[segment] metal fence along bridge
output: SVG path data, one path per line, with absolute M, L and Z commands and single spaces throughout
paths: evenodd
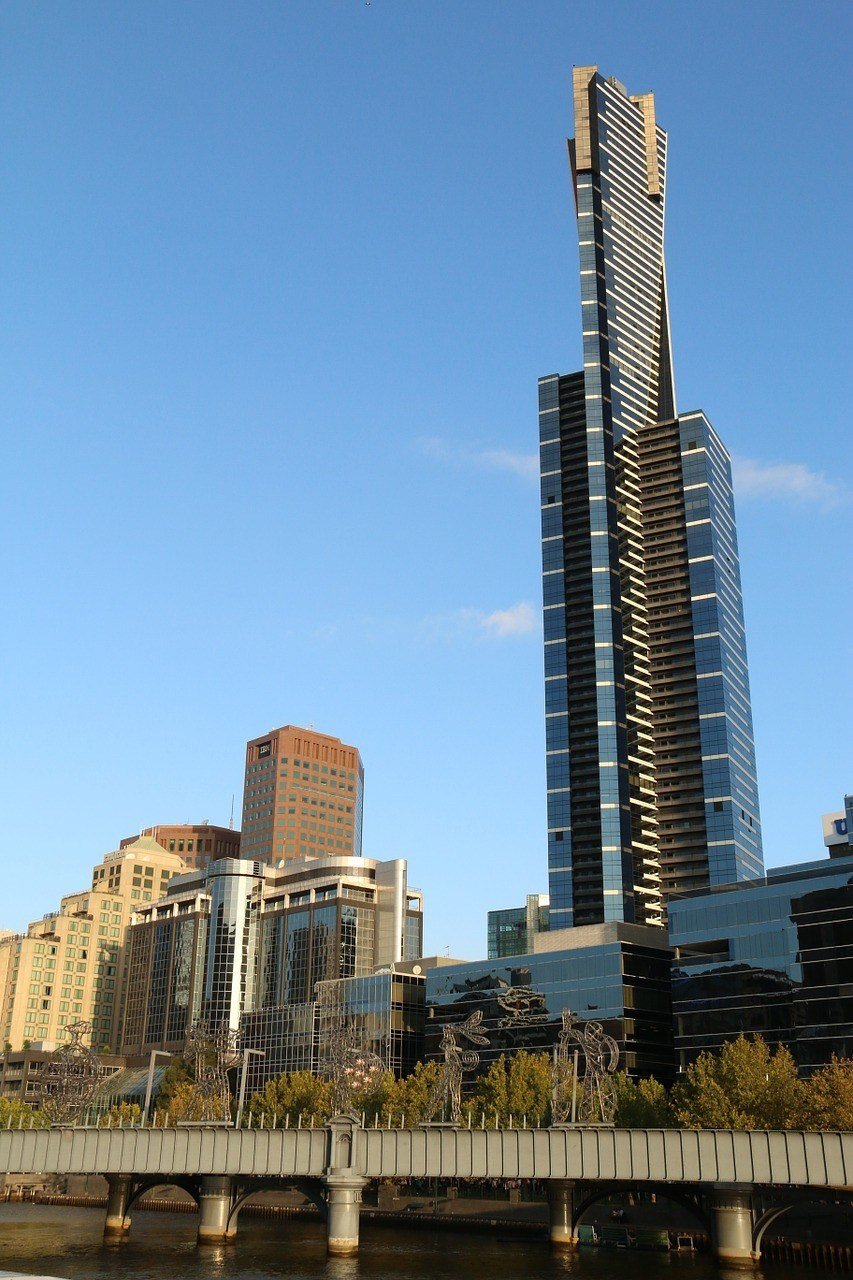
M 853 1133 L 706 1131 L 618 1129 L 609 1126 L 489 1129 L 437 1124 L 395 1129 L 365 1128 L 354 1115 L 340 1115 L 323 1128 L 247 1129 L 215 1124 L 182 1124 L 161 1128 L 141 1125 L 108 1129 L 79 1126 L 0 1130 L 0 1171 L 12 1174 L 103 1175 L 109 1184 L 105 1235 L 118 1239 L 128 1233 L 133 1202 L 155 1186 L 174 1185 L 186 1190 L 198 1204 L 198 1242 L 234 1239 L 241 1206 L 256 1192 L 298 1187 L 322 1209 L 330 1254 L 351 1254 L 358 1250 L 361 1194 L 369 1180 L 421 1179 L 536 1180 L 546 1185 L 553 1245 L 570 1248 L 577 1244 L 579 1223 L 592 1205 L 617 1191 L 654 1191 L 690 1209 L 707 1232 L 720 1261 L 748 1266 L 759 1259 L 764 1231 L 791 1207 L 813 1200 L 853 1203 Z

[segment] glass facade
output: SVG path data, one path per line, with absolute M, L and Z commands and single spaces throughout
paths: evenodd
M 423 976 L 388 970 L 360 977 L 318 984 L 316 991 L 318 1036 L 321 1047 L 326 1040 L 329 1031 L 341 1014 L 358 1028 L 358 1044 L 378 1055 L 386 1068 L 398 1076 L 410 1074 L 424 1055 L 425 980 Z
M 222 859 L 212 865 L 214 872 L 211 876 L 210 918 L 204 994 L 204 1016 L 213 1026 L 225 1023 L 234 1029 L 238 1029 L 241 1013 L 252 1007 L 249 997 L 253 990 L 255 961 L 255 934 L 264 880 L 260 864 L 236 859 Z
M 549 889 L 552 929 L 611 921 L 661 925 L 668 890 L 754 874 L 762 868 L 752 731 L 728 457 L 702 415 L 676 416 L 663 249 L 667 134 L 657 126 L 652 94 L 630 96 L 620 83 L 584 66 L 574 70 L 575 137 L 570 144 L 578 227 L 583 347 L 583 371 L 540 379 L 539 397 Z M 679 433 L 703 438 L 683 466 Z M 711 515 L 686 512 L 685 499 L 696 505 L 704 485 Z M 698 671 L 693 636 L 702 637 L 700 663 L 719 658 L 714 669 Z
M 207 903 L 201 912 L 196 902 L 189 902 L 131 928 L 129 936 L 129 954 L 127 974 L 127 1001 L 122 1043 L 123 1053 L 141 1053 L 144 1047 L 161 1047 L 170 1051 L 179 1050 L 192 1023 L 202 1016 L 202 1001 L 208 933 Z
M 378 1056 L 385 1067 L 399 1077 L 411 1073 L 424 1054 L 424 977 L 387 970 L 361 977 L 318 982 L 315 1001 L 263 1009 L 246 1014 L 240 1023 L 244 1046 L 262 1050 L 264 1059 L 250 1058 L 248 1089 L 262 1089 L 265 1082 L 285 1072 L 306 1071 L 323 1074 L 330 1033 L 343 1019 L 357 1027 L 356 1044 Z
M 491 959 L 525 954 L 532 949 L 534 935 L 549 931 L 549 904 L 547 895 L 528 895 L 524 907 L 492 911 L 488 913 L 487 928 L 487 956 Z
M 484 1070 L 502 1054 L 511 1054 L 515 1049 L 549 1052 L 555 1044 L 564 1010 L 572 1010 L 578 1017 L 599 1020 L 620 1045 L 620 1065 L 634 1076 L 654 1075 L 663 1081 L 672 1077 L 673 1069 L 670 991 L 670 952 L 664 945 L 648 946 L 618 936 L 619 926 L 607 926 L 606 940 L 553 952 L 546 951 L 503 959 L 442 966 L 427 971 L 426 1057 L 439 1058 L 441 1033 L 444 1024 L 460 1021 L 476 1010 L 483 1012 L 482 1029 L 490 1044 L 480 1049 L 480 1070 Z
M 315 1003 L 306 1003 L 265 1008 L 246 1013 L 240 1018 L 241 1046 L 260 1050 L 265 1057 L 250 1055 L 247 1070 L 247 1096 L 262 1089 L 267 1081 L 281 1074 L 302 1071 L 315 1072 L 317 1067 L 317 1043 L 315 1021 Z
M 741 1032 L 761 1034 L 770 1044 L 788 1046 L 805 1075 L 832 1056 L 853 1055 L 853 857 L 831 859 L 777 869 L 754 881 L 722 886 L 671 900 L 669 914 L 670 941 L 676 956 L 673 977 L 673 1005 L 676 1027 L 676 1048 L 682 1067 L 704 1050 L 714 1051 Z
M 712 886 L 761 876 L 764 870 L 748 668 L 730 458 L 704 414 L 696 412 L 679 417 L 682 471 L 690 583 L 707 846 L 707 880 Z
M 383 862 L 351 856 L 288 862 L 276 868 L 245 860 L 223 859 L 173 880 L 165 897 L 140 910 L 131 930 L 124 1052 L 180 1047 L 189 1026 L 200 1017 L 237 1028 L 244 1016 L 291 1006 L 311 1006 L 318 983 L 369 976 L 378 966 L 396 964 L 421 955 L 422 905 L 419 891 L 408 888 L 405 860 Z M 260 1036 L 274 1023 L 260 1020 Z

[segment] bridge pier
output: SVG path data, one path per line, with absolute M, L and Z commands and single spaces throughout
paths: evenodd
M 197 1243 L 219 1243 L 234 1239 L 237 1231 L 236 1218 L 231 1222 L 232 1192 L 232 1179 L 227 1176 L 208 1176 L 200 1177 L 198 1206 L 199 1206 Z
M 575 1221 L 575 1182 L 567 1180 L 554 1180 L 548 1184 L 547 1193 L 549 1212 L 549 1221 L 550 1239 L 552 1246 L 558 1249 L 571 1249 L 577 1247 L 578 1239 Z
M 714 1249 L 717 1260 L 729 1266 L 752 1267 L 757 1265 L 760 1255 L 753 1251 L 753 1214 L 750 1194 L 745 1190 L 717 1188 L 710 1198 L 714 1227 Z
M 367 1180 L 360 1175 L 347 1171 L 332 1171 L 327 1174 L 323 1181 L 327 1191 L 327 1250 L 330 1255 L 349 1256 L 358 1253 L 361 1197 L 363 1188 Z
M 129 1175 L 115 1175 L 108 1177 L 108 1191 L 104 1235 L 105 1239 L 115 1240 L 125 1238 L 130 1228 L 130 1219 L 127 1215 L 127 1208 L 132 1192 L 133 1178 Z

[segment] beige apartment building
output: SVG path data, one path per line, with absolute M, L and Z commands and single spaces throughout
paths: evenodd
M 359 749 L 331 736 L 287 724 L 247 743 L 240 857 L 269 864 L 330 855 L 362 856 L 363 770 Z
M 92 1047 L 109 1050 L 119 1043 L 123 1009 L 128 927 L 133 910 L 162 896 L 171 878 L 186 869 L 183 860 L 150 837 L 141 837 L 133 843 L 107 855 L 93 870 L 91 889 L 62 897 L 59 909 L 30 924 L 25 934 L 0 934 L 0 1040 L 18 1051 L 28 1044 L 51 1046 L 64 1040 L 66 1025 L 83 1020 L 93 1023 Z

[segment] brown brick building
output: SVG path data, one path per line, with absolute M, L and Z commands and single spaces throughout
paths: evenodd
M 362 855 L 363 768 L 359 750 L 337 738 L 287 724 L 247 743 L 242 823 L 241 857 L 267 863 L 333 854 Z
M 240 858 L 241 833 L 228 828 L 201 823 L 194 824 L 159 825 L 147 828 L 139 834 L 152 838 L 165 850 L 179 855 L 189 867 L 203 866 L 210 860 L 223 857 Z M 133 836 L 121 840 L 120 849 L 124 848 L 138 840 L 140 836 Z

